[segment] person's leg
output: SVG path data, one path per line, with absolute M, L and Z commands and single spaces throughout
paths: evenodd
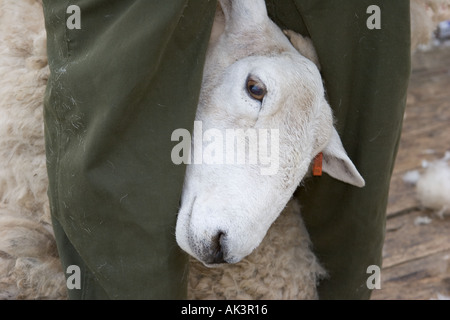
M 362 299 L 370 297 L 371 290 L 367 287 L 366 282 L 371 273 L 367 273 L 367 268 L 371 265 L 381 266 L 381 253 L 384 240 L 385 215 L 390 181 L 400 136 L 410 70 L 410 43 L 409 0 L 387 1 L 348 0 L 344 1 L 322 0 L 293 0 L 289 1 L 267 1 L 271 16 L 281 27 L 291 29 L 311 37 L 319 57 L 328 98 L 336 119 L 336 124 L 345 148 L 366 182 L 366 186 L 361 189 L 339 182 L 326 175 L 308 180 L 305 188 L 301 188 L 297 195 L 301 198 L 302 212 L 314 246 L 314 250 L 329 273 L 329 278 L 319 285 L 319 296 L 323 299 Z M 373 13 L 366 13 L 370 5 L 377 5 L 380 9 L 380 29 L 369 29 L 366 22 Z
M 65 268 L 73 264 L 81 268 L 82 289 L 69 291 L 70 298 L 155 299 L 179 299 L 186 297 L 187 261 L 175 241 L 175 224 L 184 177 L 184 167 L 173 165 L 171 158 L 171 133 L 178 128 L 192 129 L 201 82 L 204 58 L 217 2 L 198 0 L 145 1 L 97 0 L 59 1 L 44 0 L 44 7 L 48 40 L 48 54 L 51 71 L 45 102 L 45 127 L 51 210 L 60 254 Z M 69 5 L 76 5 L 80 10 L 80 29 L 66 27 L 67 19 L 77 18 L 74 11 L 67 13 Z

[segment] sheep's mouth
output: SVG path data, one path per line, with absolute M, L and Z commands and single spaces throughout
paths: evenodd
M 192 225 L 192 218 L 197 198 L 195 195 L 186 213 L 188 221 L 187 239 L 191 255 L 208 267 L 216 267 L 225 264 L 233 263 L 237 262 L 235 258 L 229 255 L 228 234 L 226 230 L 219 230 L 215 232 L 213 236 L 210 236 L 204 239 L 199 239 L 192 230 L 196 229 Z
M 207 248 L 205 263 L 208 265 L 213 265 L 222 264 L 226 262 L 224 258 L 224 254 L 226 247 L 226 234 L 225 232 L 219 231 L 216 235 L 212 237 L 210 243 L 211 243 Z
M 226 232 L 222 231 L 218 231 L 208 242 L 204 243 L 201 249 L 201 254 L 198 254 L 201 258 L 202 263 L 206 266 L 212 268 L 220 266 L 225 264 L 229 264 L 234 263 L 234 259 L 229 256 L 229 251 L 227 243 L 228 238 Z

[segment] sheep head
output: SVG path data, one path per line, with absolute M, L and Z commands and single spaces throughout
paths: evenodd
M 316 65 L 300 53 L 286 36 L 268 17 L 264 0 L 221 0 L 218 9 L 205 65 L 203 81 L 196 118 L 191 155 L 203 154 L 205 160 L 208 152 L 222 155 L 222 161 L 195 161 L 187 166 L 181 206 L 176 227 L 176 239 L 181 248 L 208 266 L 221 263 L 236 263 L 252 252 L 261 242 L 270 226 L 283 210 L 295 190 L 307 172 L 314 157 L 321 151 L 324 155 L 323 170 L 335 178 L 360 187 L 364 186 L 364 181 L 347 155 L 333 125 L 332 111 L 326 100 L 321 75 Z M 244 163 L 237 161 L 239 138 L 246 142 Z M 252 162 L 252 149 L 256 155 Z M 212 142 L 216 147 L 211 150 Z

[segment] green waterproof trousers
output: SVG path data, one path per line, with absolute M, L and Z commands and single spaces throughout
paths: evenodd
M 203 65 L 216 5 L 214 0 L 127 1 L 119 0 L 44 1 L 49 61 L 51 72 L 45 99 L 45 127 L 51 210 L 58 247 L 64 268 L 75 264 L 81 271 L 81 287 L 68 290 L 71 299 L 182 299 L 186 297 L 187 258 L 175 242 L 175 224 L 186 167 L 174 165 L 171 160 L 171 133 L 178 128 L 192 129 L 201 85 Z M 294 30 L 312 38 L 319 56 L 328 97 L 336 118 L 336 124 L 345 148 L 366 181 L 366 188 L 359 189 L 325 176 L 309 180 L 296 194 L 302 200 L 302 212 L 313 241 L 314 250 L 330 275 L 321 284 L 318 291 L 322 299 L 364 299 L 370 297 L 367 268 L 372 265 L 380 266 L 389 183 L 399 141 L 410 68 L 409 0 L 364 0 L 267 0 L 270 17 L 281 27 Z M 370 28 L 367 21 L 371 19 L 370 5 L 380 7 L 379 28 Z

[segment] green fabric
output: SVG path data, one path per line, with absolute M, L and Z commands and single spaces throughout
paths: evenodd
M 371 265 L 381 266 L 381 255 L 384 238 L 385 216 L 390 180 L 397 151 L 401 130 L 410 70 L 410 14 L 408 0 L 385 1 L 349 0 L 340 1 L 324 0 L 295 0 L 291 1 L 269 1 L 270 14 L 280 26 L 311 36 L 318 54 L 329 102 L 334 111 L 337 128 L 348 154 L 366 181 L 366 186 L 361 189 L 339 182 L 326 175 L 306 181 L 304 187 L 297 191 L 302 205 L 302 213 L 313 243 L 315 252 L 329 273 L 329 278 L 321 283 L 318 294 L 321 299 L 368 299 L 371 293 L 366 284 L 368 278 L 367 267 Z M 378 5 L 381 11 L 381 29 L 368 30 L 366 23 L 371 14 L 365 13 L 370 5 Z
M 178 128 L 192 128 L 202 75 L 203 62 L 216 6 L 215 2 L 202 0 L 140 1 L 82 0 L 74 2 L 81 8 L 81 29 L 69 30 L 66 25 L 68 1 L 44 1 L 51 77 L 48 85 L 45 103 L 45 122 L 51 209 L 54 218 L 62 227 L 60 240 L 67 236 L 68 242 L 59 241 L 59 250 L 71 252 L 67 255 L 62 252 L 64 267 L 84 262 L 83 281 L 93 282 L 85 290 L 99 286 L 98 292 L 106 292 L 110 299 L 180 299 L 186 297 L 186 257 L 175 243 L 175 224 L 184 176 L 185 167 L 174 165 L 171 160 L 171 133 Z M 95 294 L 70 291 L 70 298 L 94 298 Z M 75 251 L 66 248 L 69 242 Z
M 79 265 L 82 273 L 82 290 L 69 290 L 70 298 L 78 299 L 181 299 L 186 297 L 187 259 L 175 242 L 175 225 L 185 168 L 173 164 L 170 157 L 172 147 L 171 134 L 177 128 L 192 128 L 202 75 L 202 69 L 216 2 L 202 0 L 138 1 L 100 0 L 56 1 L 44 0 L 51 74 L 45 101 L 45 123 L 51 208 L 59 251 L 64 266 Z M 311 36 L 319 56 L 328 97 L 335 114 L 337 127 L 346 149 L 368 184 L 364 189 L 358 189 L 324 176 L 307 181 L 297 194 L 301 198 L 303 214 L 317 254 L 331 276 L 320 284 L 319 291 L 321 299 L 364 299 L 371 295 L 366 285 L 368 265 L 381 265 L 388 187 L 400 136 L 410 66 L 409 1 L 323 0 L 267 0 L 270 15 L 280 26 Z M 70 3 L 81 7 L 81 30 L 66 29 L 67 9 Z M 366 28 L 367 6 L 376 4 L 381 8 L 381 31 Z

